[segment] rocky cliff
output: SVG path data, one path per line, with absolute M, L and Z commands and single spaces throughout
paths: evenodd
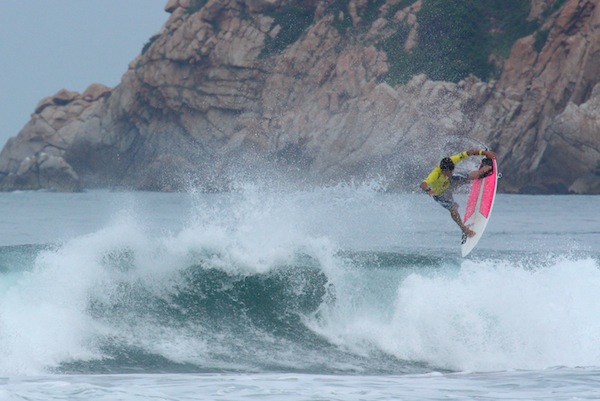
M 419 46 L 419 19 L 422 1 L 390 0 L 304 1 L 278 0 L 169 0 L 165 8 L 170 15 L 160 32 L 149 40 L 115 89 L 94 83 L 82 94 L 65 90 L 41 101 L 20 134 L 10 139 L 0 154 L 0 190 L 49 188 L 68 192 L 93 187 L 115 187 L 156 190 L 179 190 L 191 185 L 209 189 L 226 189 L 232 181 L 273 174 L 317 184 L 374 176 L 387 176 L 393 188 L 413 188 L 444 154 L 478 142 L 489 144 L 498 154 L 504 175 L 500 189 L 507 192 L 556 193 L 600 193 L 600 85 L 600 11 L 597 0 L 532 0 L 529 18 L 541 24 L 534 32 L 517 40 L 506 60 L 496 60 L 501 72 L 497 79 L 482 80 L 472 76 L 456 82 L 434 81 L 419 73 L 403 83 L 389 78 L 395 64 L 388 43 L 398 37 L 397 46 L 408 54 Z

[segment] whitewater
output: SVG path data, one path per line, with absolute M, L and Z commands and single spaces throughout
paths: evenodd
M 242 185 L 227 193 L 166 193 L 89 191 L 82 193 L 18 192 L 1 194 L 0 243 L 0 400 L 157 400 L 552 400 L 600 399 L 600 196 L 540 196 L 499 194 L 486 233 L 468 259 L 460 258 L 460 231 L 447 212 L 421 193 L 387 193 L 378 182 L 364 185 L 347 185 L 301 190 L 269 185 Z M 457 196 L 464 212 L 466 195 Z

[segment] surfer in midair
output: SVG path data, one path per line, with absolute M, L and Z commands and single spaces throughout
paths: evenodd
M 453 198 L 453 192 L 457 187 L 466 183 L 470 180 L 480 179 L 485 177 L 491 173 L 493 168 L 491 164 L 483 163 L 479 170 L 473 171 L 466 176 L 459 174 L 454 174 L 455 165 L 459 162 L 471 156 L 484 156 L 489 159 L 497 158 L 494 152 L 487 150 L 470 149 L 461 153 L 448 157 L 443 158 L 441 161 L 421 183 L 420 188 L 424 191 L 443 207 L 449 211 L 453 220 L 458 224 L 462 231 L 464 236 L 471 237 L 475 235 L 475 232 L 465 226 L 458 211 L 458 205 Z

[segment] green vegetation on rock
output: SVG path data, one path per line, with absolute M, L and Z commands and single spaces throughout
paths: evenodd
M 203 8 L 206 4 L 208 0 L 196 0 L 196 3 L 192 4 L 189 8 L 187 8 L 185 12 L 188 14 L 193 14 L 197 12 Z
M 160 36 L 160 34 L 156 34 L 151 37 L 148 40 L 143 46 L 141 54 L 144 54 L 150 47 Z
M 527 0 L 423 0 L 422 8 L 417 14 L 419 43 L 417 48 L 410 52 L 404 51 L 403 46 L 408 30 L 403 24 L 398 24 L 396 34 L 378 44 L 388 55 L 390 69 L 387 80 L 390 84 L 406 83 L 412 76 L 424 72 L 430 79 L 457 82 L 472 74 L 484 80 L 490 79 L 498 75 L 497 67 L 489 61 L 491 54 L 504 59 L 508 57 L 510 49 L 518 38 L 531 34 L 537 29 L 539 23 L 527 21 L 531 3 Z
M 351 17 L 348 8 L 349 0 L 334 0 L 327 8 L 328 12 L 333 14 L 334 19 L 332 25 L 340 34 L 344 34 L 347 30 L 353 26 Z
M 361 14 L 362 22 L 363 25 L 369 27 L 379 16 L 379 10 L 381 6 L 385 3 L 385 0 L 369 0 Z
M 535 50 L 539 53 L 543 48 L 547 40 L 549 32 L 549 29 L 547 29 L 536 32 L 535 39 L 533 46 Z
M 349 10 L 349 0 L 335 0 L 327 6 L 327 12 L 332 14 L 335 17 L 331 25 L 336 28 L 340 34 L 345 34 L 349 29 L 354 30 L 353 22 Z M 381 16 L 379 11 L 382 5 L 385 4 L 385 0 L 368 0 L 364 7 L 357 10 L 357 13 L 361 20 L 360 25 L 356 28 L 361 29 L 368 29 L 375 20 Z
M 290 45 L 298 40 L 299 38 L 314 21 L 314 9 L 297 6 L 284 6 L 269 15 L 274 18 L 274 26 L 278 25 L 282 28 L 275 38 L 267 37 L 265 45 L 261 52 L 260 57 L 266 57 L 269 55 L 280 52 Z

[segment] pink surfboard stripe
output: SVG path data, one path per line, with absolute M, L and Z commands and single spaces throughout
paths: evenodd
M 495 191 L 496 181 L 494 174 L 496 174 L 496 164 L 494 160 L 494 170 L 493 174 L 480 181 L 484 181 L 484 187 L 483 191 L 481 204 L 480 209 L 481 214 L 488 218 L 490 213 L 494 196 Z
M 483 180 L 475 180 L 472 185 L 472 188 L 468 199 L 464 217 L 464 221 L 466 221 L 474 214 L 481 185 Z

